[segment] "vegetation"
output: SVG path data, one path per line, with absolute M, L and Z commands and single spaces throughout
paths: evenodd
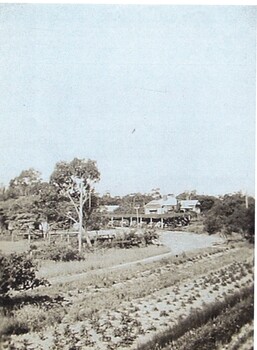
M 75 230 L 79 231 L 78 240 L 79 251 L 81 251 L 83 234 L 86 238 L 86 242 L 90 246 L 90 241 L 84 229 L 98 230 L 107 225 L 108 220 L 100 211 L 101 206 L 115 204 L 119 206 L 116 210 L 117 213 L 135 213 L 135 206 L 139 206 L 139 213 L 143 213 L 145 204 L 155 198 L 160 198 L 160 192 L 157 188 L 149 194 L 133 193 L 121 197 L 117 196 L 113 197 L 109 194 L 99 197 L 94 190 L 94 183 L 99 180 L 100 174 L 95 161 L 75 158 L 70 162 L 61 161 L 56 165 L 49 182 L 43 182 L 39 172 L 34 169 L 23 170 L 20 175 L 11 180 L 9 186 L 1 190 L 0 197 L 0 227 L 2 232 L 9 231 L 10 233 L 25 234 L 38 229 L 42 221 L 47 221 L 52 229 L 66 230 L 74 226 Z M 253 198 L 249 196 L 247 205 L 245 196 L 239 193 L 217 197 L 205 195 L 199 195 L 194 191 L 186 191 L 177 196 L 177 199 L 197 199 L 201 205 L 201 213 L 200 220 L 204 220 L 205 231 L 211 234 L 218 232 L 222 232 L 226 235 L 236 231 L 250 241 L 254 242 L 254 225 L 255 203 Z
M 215 349 L 218 343 L 226 344 L 231 340 L 231 336 L 245 324 L 253 319 L 253 298 L 254 296 L 253 287 L 249 287 L 237 292 L 231 296 L 227 296 L 223 301 L 212 303 L 199 310 L 192 310 L 188 317 L 179 321 L 175 326 L 156 336 L 150 341 L 138 347 L 137 350 L 166 349 L 177 349 L 182 350 L 189 349 L 196 350 L 200 349 L 202 350 Z M 180 342 L 178 338 L 182 338 Z
M 134 346 L 139 339 L 144 339 L 145 334 L 153 335 L 156 331 L 161 332 L 169 326 L 181 321 L 180 316 L 184 319 L 190 314 L 190 308 L 196 308 L 203 301 L 215 303 L 219 296 L 224 299 L 236 290 L 242 291 L 245 286 L 252 284 L 252 263 L 244 261 L 251 258 L 250 245 L 236 243 L 237 249 L 230 247 L 213 247 L 175 256 L 167 256 L 161 260 L 145 263 L 137 263 L 139 255 L 143 257 L 157 254 L 162 247 L 151 246 L 143 248 L 136 248 L 125 250 L 120 254 L 118 249 L 108 249 L 89 254 L 86 260 L 73 262 L 59 262 L 41 261 L 40 275 L 50 280 L 51 286 L 33 290 L 28 292 L 22 303 L 16 303 L 8 315 L 8 319 L 4 316 L 0 325 L 0 334 L 13 334 L 9 346 L 15 345 L 16 349 L 24 349 L 25 343 L 31 348 L 62 347 L 66 350 L 70 344 L 79 349 L 106 347 L 116 349 Z M 135 260 L 134 264 L 126 264 L 119 267 L 114 265 Z
M 22 171 L 20 175 L 10 181 L 9 187 L 0 191 L 0 223 L 1 233 L 9 231 L 10 235 L 2 235 L 4 249 L 9 247 L 9 255 L 0 254 L 0 335 L 5 347 L 12 349 L 74 349 L 101 348 L 114 349 L 136 347 L 136 342 L 147 339 L 145 334 L 153 336 L 152 340 L 137 349 L 169 348 L 178 349 L 214 349 L 221 344 L 229 343 L 231 338 L 243 325 L 252 320 L 252 288 L 248 288 L 253 284 L 252 245 L 244 240 L 221 246 L 215 246 L 175 255 L 166 247 L 160 246 L 156 230 L 151 228 L 114 230 L 97 234 L 88 231 L 102 229 L 108 221 L 99 208 L 105 205 L 118 205 L 117 213 L 135 214 L 135 206 L 142 213 L 147 202 L 161 197 L 159 189 L 155 189 L 149 194 L 134 193 L 121 197 L 108 194 L 100 197 L 95 193 L 94 185 L 101 177 L 95 161 L 75 158 L 70 162 L 58 162 L 48 182 L 43 182 L 38 171 L 32 168 Z M 201 215 L 190 213 L 193 225 L 187 228 L 196 232 L 221 233 L 225 235 L 237 232 L 250 241 L 254 242 L 254 199 L 249 196 L 248 200 L 240 193 L 218 197 L 197 195 L 196 191 L 187 191 L 179 194 L 178 199 L 197 199 L 201 204 Z M 44 238 L 36 241 L 22 239 L 27 236 L 42 231 L 44 222 L 53 234 L 43 233 Z M 174 228 L 189 222 L 188 218 L 178 218 L 176 213 L 169 223 Z M 171 253 L 161 257 L 154 257 L 165 253 Z M 82 253 L 83 242 L 87 245 Z M 17 254 L 18 249 L 26 253 Z
M 0 295 L 5 295 L 12 290 L 25 290 L 40 286 L 46 284 L 46 280 L 36 277 L 36 272 L 37 270 L 36 265 L 33 261 L 24 254 L 18 254 L 4 255 L 0 254 Z
M 90 240 L 83 228 L 84 207 L 87 205 L 88 212 L 92 212 L 92 201 L 93 183 L 99 180 L 100 174 L 94 161 L 75 158 L 70 163 L 66 162 L 61 162 L 57 163 L 54 171 L 50 178 L 50 182 L 56 189 L 60 197 L 59 200 L 62 201 L 63 197 L 68 198 L 70 205 L 66 209 L 65 216 L 72 221 L 78 226 L 78 236 L 79 252 L 81 252 L 82 246 L 82 234 L 83 230 L 87 240 L 87 244 L 91 246 Z
M 85 259 L 84 255 L 78 252 L 76 248 L 66 244 L 54 244 L 56 243 L 49 245 L 46 244 L 42 246 L 42 245 L 34 250 L 34 257 L 38 259 L 46 260 L 61 261 L 79 261 Z
M 250 242 L 254 242 L 254 234 L 255 212 L 255 206 L 254 199 L 250 197 L 249 199 L 248 208 L 245 201 L 245 197 L 240 193 L 231 195 L 226 195 L 218 200 L 216 202 L 206 215 L 205 220 L 205 228 L 208 233 L 211 234 L 218 232 L 222 230 L 226 234 L 230 234 L 233 232 L 237 232 L 242 234 L 242 236 L 246 237 Z

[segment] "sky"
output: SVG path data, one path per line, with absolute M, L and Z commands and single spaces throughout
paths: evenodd
M 0 4 L 0 182 L 6 185 L 23 170 L 33 167 L 42 173 L 43 179 L 47 180 L 58 160 L 70 161 L 75 157 L 96 160 L 102 178 L 96 188 L 101 194 L 109 190 L 113 196 L 136 192 L 146 193 L 157 187 L 164 193 L 180 193 L 185 190 L 196 190 L 201 194 L 221 194 L 242 191 L 254 195 L 255 170 L 256 30 L 256 6 L 167 6 L 128 5 Z

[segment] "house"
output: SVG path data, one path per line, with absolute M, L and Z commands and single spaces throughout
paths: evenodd
M 177 209 L 177 202 L 176 198 L 172 195 L 168 195 L 170 196 L 164 196 L 160 199 L 157 199 L 153 200 L 145 205 L 145 214 L 163 214 L 171 212 Z
M 197 200 L 181 200 L 179 201 L 180 211 L 184 212 L 188 212 L 192 211 L 193 212 L 200 213 L 200 202 Z

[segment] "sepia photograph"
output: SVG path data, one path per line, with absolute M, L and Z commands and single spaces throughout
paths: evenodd
M 254 350 L 254 281 L 256 86 L 256 6 L 246 5 L 104 4 L 26 3 L 0 3 L 0 318 L 0 350 Z

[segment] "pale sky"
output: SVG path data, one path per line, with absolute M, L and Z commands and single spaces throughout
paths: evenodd
M 185 190 L 195 190 L 199 193 L 212 194 L 223 194 L 242 190 L 254 195 L 255 143 L 256 6 L 146 6 L 76 5 L 0 4 L 0 115 L 1 119 L 0 138 L 0 182 L 6 184 L 23 170 L 33 167 L 42 173 L 46 180 L 59 160 L 71 161 L 74 157 L 96 159 L 102 177 L 97 188 L 101 193 L 108 190 L 115 195 L 137 192 L 149 192 L 152 188 L 159 187 L 163 193 L 179 193 Z

